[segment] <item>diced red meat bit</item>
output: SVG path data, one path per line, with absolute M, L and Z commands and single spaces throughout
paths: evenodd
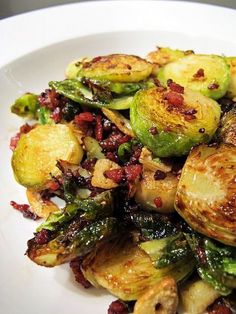
M 92 158 L 90 159 L 86 159 L 86 160 L 82 162 L 81 166 L 85 169 L 89 171 L 92 171 L 94 167 L 97 160 L 96 158 Z
M 208 89 L 210 90 L 214 90 L 219 88 L 219 84 L 217 83 L 212 83 L 208 85 Z
M 111 160 L 112 161 L 118 163 L 119 161 L 119 160 L 118 156 L 116 152 L 109 152 L 109 151 L 105 153 L 107 159 Z
M 122 302 L 119 300 L 115 300 L 117 301 L 113 301 L 110 305 L 108 310 L 108 314 L 128 314 L 128 310 L 126 305 Z
M 97 115 L 96 118 L 95 136 L 97 141 L 102 141 L 103 137 L 103 130 L 102 117 L 101 115 Z
M 120 169 L 113 169 L 105 171 L 104 175 L 105 177 L 110 179 L 114 181 L 116 183 L 120 183 L 124 177 L 124 171 L 121 167 Z
M 92 113 L 90 112 L 84 112 L 80 113 L 81 114 L 75 116 L 75 119 L 74 119 L 76 123 L 87 122 L 92 122 L 94 121 L 94 117 Z
M 197 247 L 196 252 L 196 253 L 198 257 L 199 262 L 202 266 L 203 265 L 207 262 L 206 255 L 206 254 L 203 248 L 199 247 Z
M 78 258 L 80 257 L 76 258 L 70 262 L 70 267 L 72 270 L 74 274 L 75 278 L 75 280 L 79 283 L 86 289 L 87 289 L 91 287 L 91 283 L 85 278 L 81 270 L 81 268 L 82 258 Z
M 174 107 L 182 106 L 184 103 L 184 99 L 182 95 L 178 93 L 171 91 L 169 91 L 164 94 L 164 99 L 167 100 L 168 104 Z M 172 107 L 168 108 L 171 109 L 171 108 Z
M 52 191 L 55 191 L 59 189 L 60 187 L 60 186 L 59 182 L 55 181 L 51 181 L 47 183 L 47 188 Z
M 156 127 L 152 127 L 149 129 L 149 133 L 153 135 L 159 134 L 158 133 L 157 128 Z
M 227 306 L 222 299 L 220 299 L 216 300 L 213 304 L 214 305 L 209 306 L 207 310 L 207 313 L 210 314 L 233 314 L 232 310 Z
M 104 59 L 102 58 L 104 57 L 98 56 L 96 58 L 95 56 L 92 60 L 92 63 L 95 63 Z
M 13 208 L 19 211 L 23 214 L 23 217 L 28 218 L 33 220 L 37 220 L 39 217 L 35 214 L 30 211 L 30 206 L 27 204 L 19 204 L 14 201 L 11 201 L 10 204 Z
M 46 229 L 42 229 L 42 230 L 37 233 L 36 233 L 35 237 L 35 241 L 38 245 L 42 245 L 48 243 L 50 241 L 51 237 L 51 233 L 50 231 Z
M 126 178 L 128 182 L 133 182 L 141 175 L 142 171 L 142 166 L 139 164 L 135 165 L 129 165 L 124 167 L 124 170 Z
M 181 94 L 185 93 L 184 92 L 184 87 L 176 83 L 171 80 L 168 80 L 167 84 L 171 91 Z
M 53 110 L 57 108 L 57 107 L 61 107 L 64 106 L 65 102 L 65 98 L 55 91 L 55 89 L 48 89 L 44 91 L 46 92 L 41 93 L 41 94 L 38 98 L 40 105 L 49 108 L 47 109 Z
M 204 75 L 204 69 L 201 68 L 197 70 L 197 72 L 192 76 L 195 78 L 199 78 L 204 77 L 205 73 Z
M 26 123 L 27 124 L 22 125 L 20 128 L 19 132 L 17 132 L 15 136 L 13 136 L 10 140 L 10 148 L 13 152 L 14 151 L 22 134 L 25 134 L 29 132 L 34 126 L 30 126 L 30 125 Z
M 136 147 L 131 157 L 130 158 L 129 162 L 127 163 L 130 164 L 137 164 L 139 160 L 141 154 L 142 148 L 143 147 Z
M 199 133 L 205 133 L 205 128 L 200 128 L 199 131 Z
M 157 208 L 163 207 L 161 206 L 163 205 L 161 197 L 157 197 L 154 199 L 154 203 Z
M 62 112 L 60 107 L 56 107 L 53 111 L 51 115 L 51 117 L 54 121 L 55 123 L 59 123 L 62 119 Z

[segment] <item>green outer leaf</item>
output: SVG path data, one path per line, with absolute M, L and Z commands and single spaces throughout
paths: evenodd
M 228 273 L 228 274 L 235 275 L 236 277 L 236 260 L 231 258 L 223 258 L 223 267 L 224 271 Z
M 93 96 L 89 89 L 85 88 L 84 86 L 79 80 L 75 79 L 67 79 L 69 80 L 59 81 L 53 81 L 49 82 L 49 86 L 54 89 L 60 94 L 74 101 L 79 103 L 79 104 L 94 108 L 107 108 L 111 109 L 122 110 L 129 109 L 131 103 L 134 97 L 130 96 L 125 96 L 113 99 L 110 103 L 103 103 L 92 99 Z
M 91 223 L 89 226 L 85 227 L 80 231 L 76 233 L 72 241 L 68 242 L 68 241 L 63 242 L 63 232 L 56 238 L 50 241 L 49 243 L 41 245 L 36 244 L 33 239 L 28 242 L 28 249 L 26 253 L 31 260 L 40 265 L 48 267 L 52 267 L 69 261 L 78 256 L 81 256 L 88 253 L 98 242 L 118 232 L 118 223 L 116 218 L 112 217 L 110 217 Z
M 49 109 L 45 107 L 40 107 L 38 110 L 38 115 L 39 123 L 43 125 L 48 124 L 54 124 L 54 122 L 52 118 L 50 117 L 51 113 Z

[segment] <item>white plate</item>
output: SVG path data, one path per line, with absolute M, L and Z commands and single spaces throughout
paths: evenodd
M 81 289 L 73 280 L 73 276 L 66 265 L 50 269 L 39 267 L 28 260 L 24 255 L 27 240 L 32 237 L 37 223 L 26 220 L 8 205 L 11 199 L 21 203 L 26 202 L 24 189 L 14 182 L 10 166 L 11 153 L 8 147 L 10 138 L 17 130 L 23 121 L 9 113 L 9 106 L 17 96 L 28 91 L 39 92 L 46 88 L 49 80 L 63 78 L 64 69 L 68 62 L 81 56 L 92 56 L 116 52 L 124 52 L 143 55 L 154 49 L 156 45 L 161 45 L 185 49 L 194 49 L 199 52 L 205 52 L 232 55 L 236 55 L 236 41 L 235 37 L 236 21 L 236 11 L 217 7 L 181 2 L 155 1 L 104 1 L 67 5 L 33 12 L 0 21 L 1 52 L 0 57 L 0 145 L 1 159 L 0 182 L 1 199 L 0 226 L 0 312 L 6 314 L 56 314 L 75 313 L 84 314 L 91 313 L 102 314 L 107 313 L 108 304 L 114 299 L 104 291 L 94 289 L 88 290 Z

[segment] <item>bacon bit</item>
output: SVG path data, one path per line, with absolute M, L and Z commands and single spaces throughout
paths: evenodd
M 108 310 L 108 314 L 127 314 L 129 313 L 127 307 L 124 303 L 119 300 L 115 300 L 117 301 L 113 301 L 110 305 Z
M 56 107 L 53 111 L 51 115 L 51 117 L 54 121 L 55 123 L 59 123 L 62 119 L 62 112 L 60 107 Z
M 94 63 L 95 63 L 102 60 L 104 58 L 100 56 L 96 56 L 98 57 L 93 58 L 91 62 Z
M 174 82 L 170 79 L 170 80 L 167 81 L 167 85 L 170 89 L 171 91 L 181 94 L 185 93 L 184 92 L 184 87 Z
M 117 163 L 119 162 L 119 159 L 116 153 L 117 152 L 106 152 L 106 154 L 105 154 L 107 159 L 108 159 Z
M 205 133 L 205 128 L 200 128 L 199 131 L 199 133 Z
M 42 230 L 37 233 L 36 233 L 35 237 L 35 241 L 38 245 L 42 245 L 48 243 L 50 241 L 51 237 L 51 233 L 50 231 L 46 229 L 42 229 Z
M 167 176 L 166 173 L 160 170 L 157 170 L 154 175 L 154 179 L 157 180 L 164 180 L 166 177 Z
M 214 90 L 219 88 L 219 84 L 217 83 L 212 83 L 208 85 L 208 89 L 210 90 Z
M 106 139 L 100 142 L 101 147 L 106 150 L 111 151 L 115 151 L 119 146 L 120 145 L 126 142 L 130 141 L 131 137 L 127 135 L 123 135 L 122 133 L 118 132 L 112 132 L 110 136 Z
M 19 132 L 17 132 L 15 136 L 11 137 L 10 141 L 10 145 L 9 146 L 12 151 L 14 151 L 22 134 L 25 134 L 32 130 L 34 127 L 35 126 L 30 126 L 30 125 L 26 123 L 27 124 L 22 125 L 20 128 Z
M 206 255 L 204 249 L 200 248 L 202 247 L 197 247 L 196 252 L 196 253 L 198 257 L 199 262 L 202 266 L 203 265 L 205 264 L 207 260 L 206 259 Z
M 80 113 L 79 115 L 76 115 L 74 121 L 79 124 L 79 123 L 84 122 L 92 122 L 94 121 L 94 117 L 92 113 L 90 112 L 82 112 L 84 113 Z
M 197 113 L 197 110 L 193 108 L 191 108 L 185 111 L 184 112 L 185 115 L 193 115 Z
M 65 103 L 65 98 L 63 97 L 54 90 L 56 89 L 46 89 L 45 92 L 41 93 L 41 94 L 38 98 L 40 105 L 48 108 L 51 110 L 53 110 L 57 108 L 58 107 L 62 107 Z
M 59 182 L 53 181 L 51 181 L 47 183 L 47 188 L 52 191 L 55 191 L 59 189 L 60 187 L 60 186 Z
M 192 76 L 197 79 L 197 78 L 201 78 L 205 76 L 204 71 L 204 69 L 200 68 L 201 69 L 196 70 L 198 71 Z
M 142 171 L 142 166 L 139 164 L 135 164 L 137 165 L 129 165 L 124 167 L 125 175 L 128 182 L 133 182 L 141 175 Z
M 157 128 L 156 127 L 152 127 L 149 129 L 149 133 L 153 135 L 159 134 L 158 133 Z
M 70 267 L 72 270 L 74 274 L 75 278 L 75 280 L 79 283 L 86 289 L 90 288 L 92 286 L 90 282 L 85 278 L 81 270 L 81 266 L 80 268 L 82 261 L 83 261 L 81 257 L 78 257 L 76 258 L 70 262 Z
M 87 159 L 81 163 L 82 168 L 83 168 L 89 171 L 92 171 L 96 163 L 97 159 L 98 158 L 94 158 L 90 159 Z
M 19 211 L 23 214 L 23 217 L 28 218 L 34 220 L 36 220 L 40 218 L 35 214 L 30 211 L 30 206 L 27 204 L 19 204 L 14 201 L 11 201 L 10 204 L 13 208 Z
M 161 197 L 157 197 L 154 199 L 154 203 L 157 208 L 163 207 L 161 206 L 163 205 Z
M 102 141 L 103 137 L 103 130 L 102 117 L 101 115 L 97 115 L 96 118 L 96 123 L 95 132 L 96 140 L 98 141 Z
M 176 107 L 174 106 L 178 107 L 183 105 L 184 103 L 184 99 L 182 95 L 172 91 L 171 91 L 164 93 L 164 99 L 167 100 L 168 104 L 171 104 L 169 105 Z M 170 108 L 168 109 L 173 109 L 171 108 Z
M 210 314 L 233 314 L 232 310 L 228 307 L 222 299 L 218 299 L 212 304 L 214 305 L 209 306 L 207 310 L 207 313 Z
M 124 176 L 124 169 L 120 168 L 122 169 L 114 169 L 105 171 L 104 175 L 105 177 L 110 179 L 114 181 L 115 183 L 119 183 L 123 180 Z

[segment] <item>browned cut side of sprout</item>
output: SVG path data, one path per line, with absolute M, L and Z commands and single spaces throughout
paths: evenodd
M 174 211 L 174 204 L 175 196 L 177 188 L 178 180 L 176 176 L 171 173 L 163 174 L 166 176 L 159 180 L 155 180 L 155 171 L 152 171 L 144 169 L 142 175 L 142 179 L 137 183 L 135 197 L 136 202 L 142 205 L 142 207 L 148 210 L 153 210 L 162 213 L 169 213 Z
M 131 127 L 130 123 L 131 122 L 127 119 L 121 114 L 118 111 L 105 108 L 102 108 L 102 111 L 105 116 L 112 122 L 116 125 L 119 130 L 123 132 L 123 133 L 132 137 L 134 137 L 134 134 Z
M 148 288 L 148 290 L 139 298 L 135 304 L 134 310 L 134 314 L 141 314 L 145 313 L 152 314 L 175 314 L 177 310 L 178 302 L 178 295 L 177 286 L 175 280 L 171 277 L 165 277 L 158 282 L 154 285 Z
M 221 121 L 221 124 L 222 126 L 219 132 L 220 132 L 220 136 L 221 140 L 225 143 L 232 144 L 235 146 L 236 146 L 236 107 L 232 109 L 224 115 Z
M 175 207 L 178 212 L 187 222 L 195 230 L 209 237 L 217 240 L 227 245 L 236 246 L 236 156 L 236 147 L 230 145 L 222 144 L 219 146 L 208 146 L 202 144 L 191 151 L 184 166 L 178 186 L 175 202 Z
M 119 165 L 112 161 L 107 159 L 98 159 L 95 165 L 93 174 L 91 184 L 95 187 L 106 189 L 110 189 L 114 188 L 118 186 L 119 185 L 112 180 L 106 177 L 105 177 L 104 173 L 109 170 L 118 169 L 122 168 Z
M 143 167 L 148 170 L 155 171 L 159 170 L 165 172 L 165 173 L 170 172 L 172 168 L 169 165 L 165 164 L 158 158 L 153 159 L 152 152 L 145 147 L 143 147 L 139 158 L 139 162 L 144 165 L 143 166 Z
M 28 188 L 26 191 L 27 198 L 33 212 L 38 216 L 43 218 L 47 218 L 51 213 L 59 210 L 58 206 L 52 201 L 50 200 L 46 200 L 42 199 L 41 194 L 37 191 L 33 189 Z
M 220 293 L 215 290 L 211 285 L 201 279 L 193 281 L 189 282 L 180 288 L 180 296 L 183 308 L 185 312 L 185 313 L 192 314 L 201 314 L 206 311 L 207 307 L 213 303 L 216 299 L 220 297 Z

